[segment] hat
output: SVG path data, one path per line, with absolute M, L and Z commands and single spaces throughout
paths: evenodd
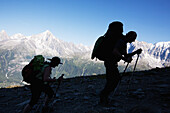
M 123 27 L 123 23 L 119 21 L 115 21 L 109 24 L 109 26 L 110 30 L 112 28 L 116 28 L 120 26 L 121 27 Z
M 62 63 L 61 62 L 61 61 L 59 57 L 54 57 L 51 59 L 47 59 L 49 60 L 53 63 L 64 64 Z

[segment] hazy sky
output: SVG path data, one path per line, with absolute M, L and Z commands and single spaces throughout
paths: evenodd
M 38 34 L 47 30 L 51 31 L 56 37 L 65 41 L 76 43 L 76 44 L 81 43 L 85 45 L 92 45 L 99 36 L 105 33 L 110 22 L 117 20 L 121 21 L 124 25 L 124 34 L 131 30 L 135 30 L 138 35 L 137 41 L 144 41 L 150 43 L 154 43 L 162 41 L 170 41 L 170 0 L 0 0 L 0 31 L 5 30 L 9 36 L 17 33 L 21 33 L 27 36 L 31 35 Z

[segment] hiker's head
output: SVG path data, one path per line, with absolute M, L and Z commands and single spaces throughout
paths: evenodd
M 123 24 L 122 23 L 118 21 L 115 21 L 109 24 L 109 28 L 107 28 L 111 31 L 116 32 L 116 31 L 120 33 L 123 33 Z
M 126 38 L 127 42 L 131 43 L 135 41 L 137 37 L 137 33 L 134 31 L 130 31 L 126 34 Z
M 118 21 L 113 21 L 115 22 L 110 23 L 107 31 L 105 35 L 107 37 L 112 37 L 117 35 L 121 35 L 123 32 L 123 24 L 122 23 Z
M 60 64 L 62 64 L 60 58 L 58 57 L 54 57 L 51 59 L 47 59 L 51 61 L 50 64 L 52 67 L 55 67 L 59 65 Z

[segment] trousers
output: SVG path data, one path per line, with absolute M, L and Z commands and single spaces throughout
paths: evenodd
M 106 97 L 107 98 L 111 92 L 113 92 L 117 86 L 120 80 L 120 76 L 117 63 L 115 63 L 111 61 L 106 61 L 105 60 L 104 65 L 106 69 L 106 83 L 104 89 L 101 91 L 100 96 Z
M 47 84 L 42 84 L 44 83 L 40 80 L 34 80 L 36 81 L 32 82 L 30 87 L 32 95 L 29 105 L 32 106 L 34 106 L 38 101 L 42 92 L 43 92 L 48 95 L 49 98 L 52 98 L 54 94 L 54 92 L 51 87 Z

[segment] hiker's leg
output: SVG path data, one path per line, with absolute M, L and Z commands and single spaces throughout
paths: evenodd
M 38 101 L 40 97 L 42 90 L 42 88 L 41 84 L 33 84 L 35 85 L 31 85 L 31 90 L 32 96 L 29 104 L 30 104 L 31 107 L 33 107 Z
M 104 88 L 101 92 L 101 95 L 104 96 L 108 97 L 108 95 L 112 92 L 114 83 L 114 68 L 113 70 L 114 67 L 112 66 L 114 65 L 109 62 L 105 62 L 106 74 L 106 84 Z
M 49 85 L 44 85 L 43 90 L 47 95 L 45 99 L 45 104 L 44 102 L 45 106 L 48 106 L 48 104 L 54 95 L 54 91 L 52 89 Z
M 33 83 L 30 87 L 32 95 L 31 99 L 29 103 L 29 104 L 26 105 L 23 111 L 23 113 L 29 113 L 34 105 L 36 104 L 40 96 L 41 92 L 40 88 L 41 90 L 41 88 L 37 86 L 39 85 L 34 84 Z
M 114 91 L 118 84 L 120 79 L 120 76 L 119 71 L 117 67 L 117 64 L 110 64 L 108 68 L 108 72 L 106 73 L 108 73 L 106 77 L 106 78 L 108 82 L 107 88 L 108 87 L 106 92 L 109 94 Z
M 100 96 L 100 102 L 104 104 L 108 104 L 108 97 L 112 90 L 111 88 L 113 85 L 112 80 L 113 80 L 111 77 L 109 80 L 108 78 L 105 86 L 103 90 L 101 91 Z
M 111 92 L 113 88 L 114 82 L 113 84 L 114 78 L 115 77 L 108 77 L 108 75 L 106 75 L 106 83 L 104 88 L 101 92 L 101 96 L 103 96 L 108 97 Z
M 104 89 L 101 91 L 100 96 L 100 103 L 104 104 L 108 104 L 108 97 L 112 90 L 111 87 L 112 89 L 114 77 L 113 76 L 113 69 L 111 67 L 109 62 L 105 62 L 104 65 L 105 63 L 106 71 L 106 83 Z
M 118 84 L 121 78 L 119 72 L 118 68 L 117 67 L 116 65 L 113 69 L 114 71 L 114 83 L 112 89 L 112 91 L 114 91 Z
M 106 84 L 103 90 L 101 91 L 100 95 L 100 99 L 101 103 L 103 101 L 104 103 L 108 103 L 108 97 L 110 93 L 114 91 L 118 84 L 120 79 L 119 70 L 118 72 L 117 64 L 110 62 L 105 62 L 106 72 Z

